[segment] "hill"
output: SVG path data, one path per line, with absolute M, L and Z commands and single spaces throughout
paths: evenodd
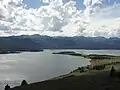
M 48 36 L 32 35 L 24 35 L 20 36 L 16 36 L 4 37 L 0 37 L 0 50 L 4 50 L 2 49 L 9 50 L 16 50 L 21 49 L 19 50 L 30 49 L 120 49 L 120 38 L 112 38 L 96 37 L 85 37 L 81 36 L 69 37 L 52 37 Z
M 20 86 L 10 89 L 11 90 L 119 90 L 120 88 L 120 78 L 113 78 L 109 76 L 109 72 L 107 71 L 100 71 L 102 72 L 98 71 L 100 72 L 91 73 L 78 76 L 74 76 L 74 75 L 59 79 L 54 80 L 50 80 L 36 83 L 30 84 L 24 86 Z

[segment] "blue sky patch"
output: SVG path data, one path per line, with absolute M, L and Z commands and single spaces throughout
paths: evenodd
M 32 1 L 33 0 L 29 1 L 31 0 L 24 0 L 24 3 L 27 4 L 28 8 L 39 8 L 39 7 L 47 4 L 40 2 L 40 0 L 36 0 Z M 109 5 L 113 5 L 114 3 L 118 3 L 116 4 L 120 3 L 120 0 L 104 0 L 104 4 Z M 85 0 L 76 0 L 76 4 L 77 8 L 82 9 L 86 7 L 83 5 L 83 1 Z

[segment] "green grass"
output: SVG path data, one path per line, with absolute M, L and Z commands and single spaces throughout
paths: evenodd
M 35 83 L 28 85 L 20 87 L 16 87 L 10 90 L 120 90 L 120 78 L 113 78 L 109 76 L 109 71 L 102 71 L 98 72 L 93 71 L 93 72 L 88 73 L 90 74 L 78 75 L 79 76 L 75 75 L 69 75 L 69 76 L 58 79 L 44 81 L 42 82 Z

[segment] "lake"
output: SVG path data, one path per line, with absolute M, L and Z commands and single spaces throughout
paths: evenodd
M 14 54 L 0 54 L 0 90 L 3 90 L 4 85 L 9 84 L 11 86 L 15 86 L 20 85 L 21 81 L 24 79 L 28 81 L 28 83 L 31 83 L 45 80 L 62 75 L 68 73 L 73 70 L 81 66 L 84 66 L 90 64 L 89 59 L 86 59 L 82 57 L 71 56 L 67 55 L 58 55 L 52 54 L 53 52 L 68 51 L 74 51 L 82 53 L 91 54 L 91 53 L 98 54 L 107 54 L 116 55 L 120 55 L 120 50 L 81 50 L 77 49 L 79 50 L 72 49 L 74 50 L 69 50 L 65 49 L 67 50 L 46 50 L 43 52 L 26 52 Z

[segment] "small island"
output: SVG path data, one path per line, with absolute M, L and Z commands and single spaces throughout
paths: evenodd
M 33 50 L 0 50 L 0 54 L 11 54 L 24 52 L 43 52 L 45 50 L 41 49 L 39 50 L 35 50 L 31 49 Z
M 10 51 L 2 50 L 1 52 L 0 50 L 0 54 L 12 54 L 17 53 L 21 53 L 21 51 Z

